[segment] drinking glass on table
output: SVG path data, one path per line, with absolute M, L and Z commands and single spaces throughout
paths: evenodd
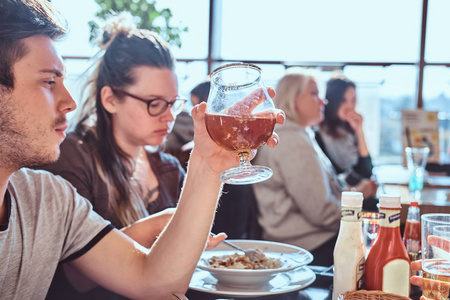
M 276 120 L 276 115 L 274 105 L 268 91 L 261 80 L 261 69 L 256 65 L 241 63 L 234 63 L 221 66 L 211 73 L 211 86 L 208 98 L 205 120 L 207 130 L 211 138 L 220 146 L 230 151 L 235 151 L 239 155 L 240 163 L 238 167 L 224 171 L 220 176 L 222 182 L 230 184 L 247 184 L 259 182 L 270 178 L 273 173 L 270 168 L 263 166 L 251 166 L 250 161 L 251 151 L 260 147 L 272 136 Z
M 365 257 L 366 259 L 368 254 L 370 250 L 370 249 L 374 243 L 378 234 L 378 231 L 380 222 L 379 217 L 379 213 L 375 212 L 362 212 L 361 215 L 362 224 L 363 238 L 365 243 L 366 249 Z
M 450 222 L 450 214 L 424 214 L 422 218 L 422 275 L 423 279 L 422 296 L 425 299 L 448 299 L 450 295 Z
M 408 186 L 410 194 L 414 199 L 419 200 L 421 196 L 421 192 L 423 189 L 425 174 L 426 173 L 425 168 L 427 160 L 430 150 L 428 147 L 406 147 L 405 150 L 406 157 L 407 167 L 410 173 L 410 177 Z

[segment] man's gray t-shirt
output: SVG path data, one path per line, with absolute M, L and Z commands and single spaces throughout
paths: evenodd
M 60 177 L 44 171 L 36 171 L 24 168 L 17 171 L 11 176 L 8 186 L 6 198 L 8 209 L 8 224 L 0 224 L 0 299 L 44 299 L 46 295 L 58 263 L 64 260 L 74 259 L 84 254 L 90 249 L 113 228 L 110 224 L 94 212 L 90 203 L 84 198 L 77 194 L 75 188 L 68 182 Z

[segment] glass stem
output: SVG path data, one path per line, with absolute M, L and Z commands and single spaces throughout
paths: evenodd
M 241 152 L 238 154 L 240 159 L 240 167 L 249 167 L 251 166 L 250 161 L 250 154 L 251 153 L 243 151 L 245 152 Z

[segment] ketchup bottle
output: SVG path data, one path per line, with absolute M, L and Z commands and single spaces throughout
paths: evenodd
M 381 290 L 385 292 L 399 295 L 409 297 L 410 260 L 402 240 L 400 232 L 400 213 L 401 205 L 399 196 L 382 195 L 380 198 L 380 225 L 378 235 L 366 259 L 365 286 L 366 290 Z
M 410 260 L 416 260 L 419 252 L 421 248 L 421 232 L 420 215 L 420 211 L 419 207 L 418 202 L 414 201 L 410 203 L 410 204 L 404 230 L 403 241 L 410 258 Z

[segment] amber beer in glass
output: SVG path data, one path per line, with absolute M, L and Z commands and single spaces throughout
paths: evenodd
M 261 79 L 261 69 L 256 65 L 241 63 L 222 65 L 211 73 L 211 87 L 207 103 L 207 111 L 205 119 L 206 127 L 210 136 L 218 145 L 227 150 L 236 152 L 240 158 L 240 163 L 239 167 L 224 171 L 220 176 L 222 182 L 230 184 L 248 184 L 262 181 L 271 177 L 273 173 L 270 168 L 263 166 L 252 166 L 249 161 L 251 151 L 260 147 L 272 136 L 276 121 L 273 102 L 268 93 Z

